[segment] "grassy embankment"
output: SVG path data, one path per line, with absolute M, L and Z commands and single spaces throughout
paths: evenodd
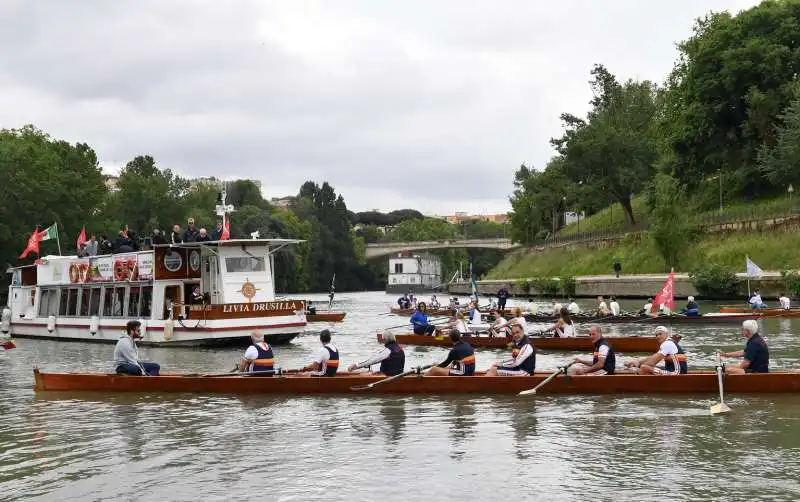
M 552 277 L 611 274 L 613 262 L 617 259 L 621 261 L 623 274 L 665 273 L 665 263 L 647 235 L 627 237 L 615 246 L 601 249 L 582 248 L 572 249 L 549 249 L 539 253 L 520 252 L 511 254 L 487 275 L 486 279 L 512 279 L 548 276 Z M 679 271 L 687 272 L 701 263 L 716 263 L 741 272 L 745 271 L 745 255 L 749 255 L 763 270 L 800 269 L 800 232 L 758 232 L 723 234 L 705 234 L 694 242 L 689 243 Z M 608 229 L 612 213 L 621 230 L 624 225 L 624 216 L 619 205 L 612 210 L 606 209 L 581 222 L 581 231 Z M 725 213 L 745 218 L 761 211 L 765 213 L 786 205 L 786 201 L 765 201 L 758 204 L 750 204 L 726 208 Z M 633 201 L 636 215 L 643 215 L 645 206 L 643 200 L 639 199 Z M 577 224 L 572 224 L 561 231 L 570 233 L 576 232 Z

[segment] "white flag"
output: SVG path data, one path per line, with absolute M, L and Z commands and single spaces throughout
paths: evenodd
M 747 276 L 751 278 L 761 276 L 763 272 L 747 255 L 746 258 L 746 268 Z

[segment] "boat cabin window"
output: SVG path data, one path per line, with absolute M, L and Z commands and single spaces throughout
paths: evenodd
M 132 317 L 150 317 L 152 294 L 152 286 L 144 286 L 132 285 L 129 292 L 128 301 L 128 307 L 127 316 Z
M 89 315 L 90 296 L 91 292 L 91 288 L 81 288 L 80 293 L 80 298 L 79 317 L 88 317 Z
M 103 317 L 122 317 L 124 313 L 125 287 L 121 286 L 122 287 L 104 287 Z
M 255 257 L 245 256 L 243 257 L 229 257 L 225 258 L 226 268 L 227 272 L 231 273 L 244 272 L 261 272 L 265 271 L 264 257 Z
M 75 288 L 69 288 L 69 298 L 68 303 L 67 316 L 77 316 L 78 312 L 79 289 Z
M 141 286 L 141 297 L 140 316 L 148 318 L 151 317 L 152 291 L 152 286 Z
M 56 302 L 57 300 L 56 291 L 44 289 L 42 289 L 40 293 L 40 300 L 38 316 L 41 317 L 47 317 L 48 313 L 49 303 L 51 296 L 56 296 Z
M 90 298 L 89 303 L 89 316 L 95 316 L 99 315 L 100 303 L 102 292 L 100 288 L 91 288 Z

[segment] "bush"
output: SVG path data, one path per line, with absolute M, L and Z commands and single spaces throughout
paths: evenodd
M 690 273 L 690 277 L 694 286 L 702 296 L 709 298 L 720 299 L 739 297 L 739 281 L 734 272 L 718 264 L 705 264 L 698 267 Z
M 548 277 L 536 277 L 531 280 L 531 284 L 538 294 L 553 296 L 557 294 L 559 290 L 559 281 Z
M 560 289 L 562 294 L 569 297 L 574 296 L 576 291 L 576 281 L 574 276 L 562 276 L 559 281 Z
M 528 294 L 531 285 L 530 281 L 529 281 L 525 279 L 518 279 L 515 284 L 522 295 Z
M 792 297 L 796 297 L 800 296 L 800 274 L 795 271 L 782 271 L 781 273 L 783 281 L 784 286 Z

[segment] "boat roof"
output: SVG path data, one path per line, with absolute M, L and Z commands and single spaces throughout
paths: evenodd
M 290 244 L 296 244 L 304 242 L 306 240 L 288 239 L 277 238 L 279 239 L 234 239 L 215 241 L 192 242 L 173 244 L 156 244 L 152 246 L 156 248 L 197 248 L 205 246 L 220 247 L 249 245 L 251 246 L 255 245 L 272 246 L 282 246 Z

